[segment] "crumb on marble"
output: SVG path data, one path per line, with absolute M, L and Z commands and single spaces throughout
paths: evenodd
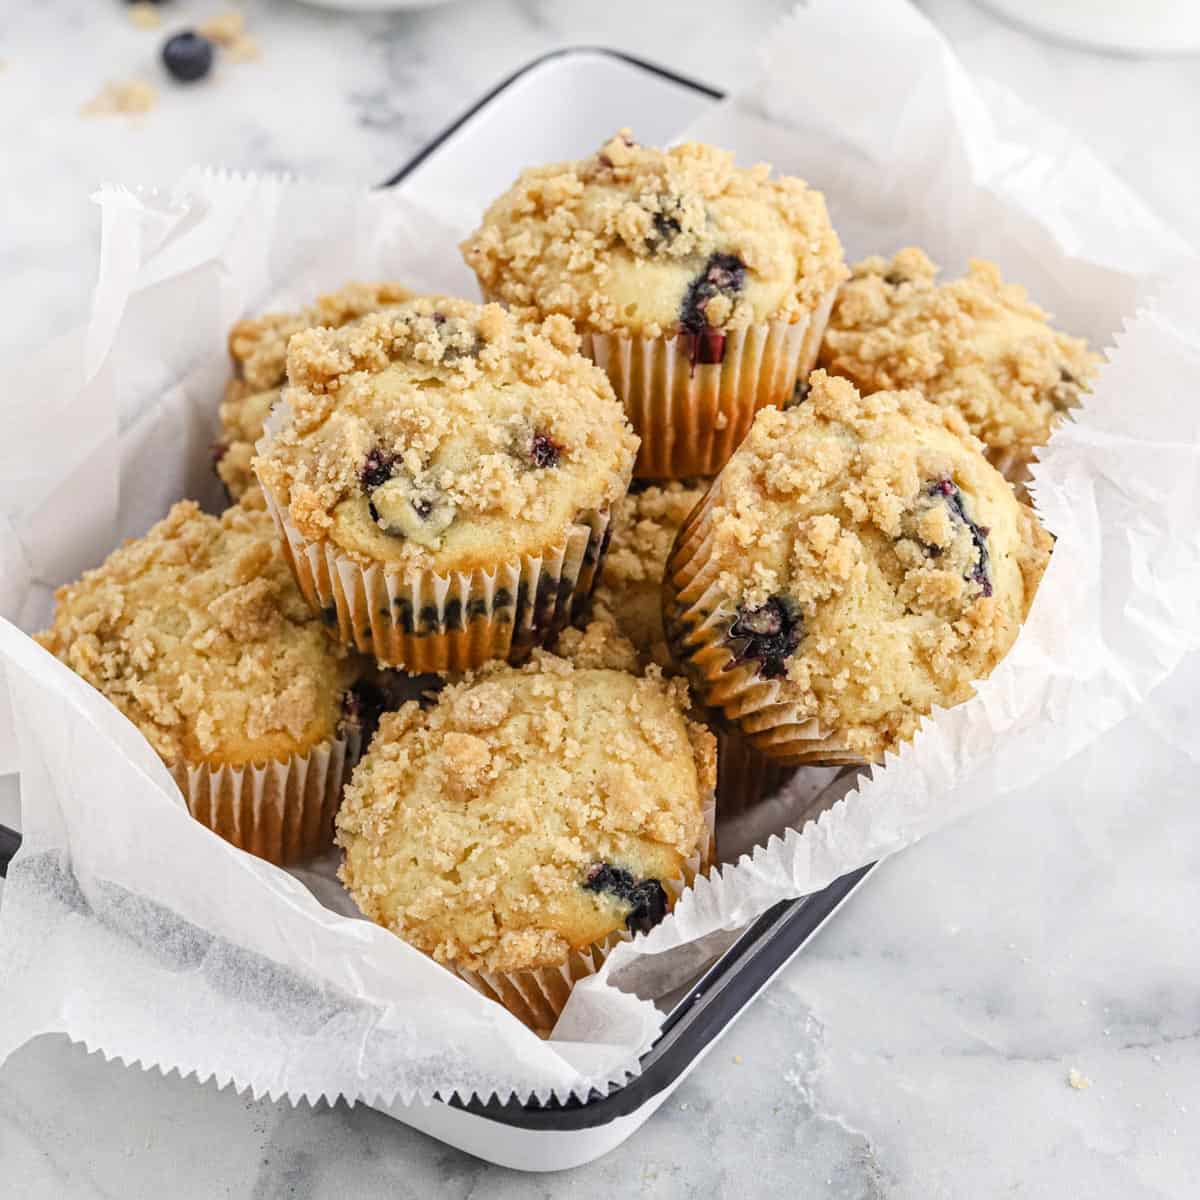
M 152 30 L 158 28 L 161 24 L 161 15 L 158 9 L 154 4 L 146 2 L 139 2 L 128 5 L 127 14 L 130 23 L 136 28 L 142 30 Z
M 112 81 L 105 84 L 97 95 L 82 106 L 81 113 L 86 116 L 99 115 L 139 115 L 151 111 L 157 103 L 158 92 L 154 85 L 145 80 L 136 78 L 128 80 Z
M 1071 1088 L 1075 1090 L 1086 1090 L 1092 1086 L 1092 1080 L 1077 1069 L 1073 1067 L 1069 1070 L 1067 1080 Z
M 261 52 L 258 40 L 246 32 L 244 14 L 235 10 L 224 10 L 197 26 L 197 33 L 222 47 L 230 61 L 242 63 L 252 61 L 260 57 Z

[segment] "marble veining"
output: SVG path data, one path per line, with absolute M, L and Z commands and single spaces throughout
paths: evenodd
M 254 1197 L 603 1195 L 865 1197 L 1062 1196 L 1136 1198 L 1193 1195 L 1200 1164 L 1200 967 L 1194 924 L 1200 905 L 1200 812 L 1195 803 L 1195 656 L 1147 709 L 1054 777 L 1009 803 L 982 812 L 885 864 L 640 1133 L 617 1153 L 568 1176 L 533 1178 L 486 1165 L 367 1109 L 289 1107 L 112 1064 L 52 1038 L 27 1046 L 0 1070 L 0 1192 L 18 1198 Z M 151 72 L 160 37 L 131 29 L 117 0 L 46 0 L 3 6 L 0 23 L 0 176 L 6 218 L 0 230 L 0 344 L 20 352 L 84 317 L 97 237 L 87 192 L 103 179 L 165 183 L 195 160 L 370 183 L 387 175 L 479 94 L 527 59 L 563 44 L 611 44 L 729 88 L 753 71 L 755 47 L 787 0 L 751 0 L 731 22 L 693 3 L 574 0 L 468 0 L 429 11 L 353 17 L 279 0 L 243 4 L 264 53 L 260 63 L 224 67 L 201 91 L 168 90 L 148 117 L 83 120 L 77 110 L 108 78 Z M 963 0 L 926 3 L 972 71 L 993 75 L 1078 129 L 1186 235 L 1200 245 L 1194 129 L 1200 98 L 1196 60 L 1130 61 L 1034 42 Z M 174 0 L 162 10 L 173 26 L 219 8 L 206 0 Z

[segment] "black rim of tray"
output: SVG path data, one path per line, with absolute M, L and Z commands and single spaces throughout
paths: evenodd
M 671 1009 L 653 1046 L 640 1060 L 640 1073 L 622 1085 L 614 1085 L 607 1094 L 594 1093 L 586 1100 L 551 1101 L 545 1104 L 452 1098 L 446 1103 L 469 1114 L 509 1126 L 534 1131 L 572 1131 L 600 1126 L 634 1113 L 673 1086 L 850 895 L 874 867 L 870 864 L 839 878 L 817 894 L 777 904 L 755 920 Z M 582 55 L 597 55 L 616 59 L 712 99 L 723 98 L 722 90 L 634 56 L 602 47 L 579 46 L 559 49 L 535 58 L 495 85 L 383 183 L 390 187 L 404 180 L 484 107 L 529 72 L 551 60 Z M 0 877 L 6 876 L 8 865 L 21 845 L 21 835 L 0 824 Z

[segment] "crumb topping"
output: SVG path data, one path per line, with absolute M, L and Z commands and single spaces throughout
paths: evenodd
M 86 116 L 105 115 L 140 115 L 150 112 L 158 103 L 158 90 L 153 84 L 143 79 L 134 78 L 126 80 L 111 81 L 105 84 L 98 93 L 81 108 L 81 113 Z
M 628 331 L 655 337 L 707 329 L 733 330 L 771 319 L 790 319 L 807 313 L 846 276 L 840 244 L 829 221 L 823 196 L 795 177 L 772 178 L 766 163 L 740 170 L 729 152 L 694 142 L 664 150 L 638 145 L 624 129 L 587 159 L 530 168 L 487 210 L 482 226 L 461 245 L 486 294 L 542 314 L 564 314 L 586 329 L 603 332 Z
M 304 536 L 313 541 L 329 538 L 358 561 L 441 571 L 481 568 L 558 543 L 582 514 L 605 509 L 625 493 L 638 443 L 603 371 L 578 354 L 578 337 L 565 317 L 551 317 L 539 326 L 522 326 L 498 305 L 481 306 L 444 298 L 423 298 L 362 319 L 340 330 L 318 328 L 296 334 L 289 345 L 285 421 L 255 459 L 255 470 Z
M 280 387 L 286 380 L 287 345 L 293 334 L 317 327 L 338 328 L 369 314 L 413 298 L 413 293 L 395 282 L 361 283 L 354 282 L 319 297 L 313 304 L 294 312 L 275 312 L 239 321 L 229 334 L 229 350 L 234 366 L 235 376 L 255 392 Z
M 336 733 L 344 691 L 361 672 L 357 659 L 327 636 L 298 591 L 279 550 L 273 524 L 256 492 L 218 518 L 202 513 L 193 501 L 181 501 L 144 536 L 125 543 L 100 566 L 57 592 L 53 625 L 36 639 L 105 696 L 134 722 L 167 763 L 243 764 L 300 755 Z
M 985 457 L 957 410 L 929 404 L 917 392 L 878 392 L 862 398 L 850 382 L 817 371 L 807 401 L 790 411 L 765 409 L 715 484 L 710 559 L 719 572 L 728 649 L 760 677 L 779 679 L 784 699 L 871 760 L 912 735 L 923 713 L 967 699 L 973 680 L 986 676 L 1013 643 L 1049 556 L 1050 538 Z
M 631 914 L 629 898 L 595 885 L 600 872 L 649 883 L 674 880 L 706 836 L 701 808 L 715 781 L 715 744 L 711 734 L 686 719 L 686 689 L 680 680 L 666 682 L 656 670 L 641 679 L 618 671 L 580 668 L 540 651 L 531 663 L 519 670 L 496 663 L 444 690 L 428 711 L 413 703 L 386 717 L 349 785 L 338 818 L 338 843 L 347 851 L 341 878 L 365 914 L 439 960 L 475 970 L 508 971 L 564 963 L 571 948 L 582 948 L 624 927 Z
M 1020 483 L 1035 448 L 1045 443 L 1064 412 L 1078 404 L 1101 362 L 1082 339 L 1057 331 L 1020 286 L 1005 283 L 994 263 L 973 259 L 965 277 L 938 284 L 938 269 L 921 250 L 909 247 L 889 260 L 871 256 L 855 266 L 835 305 L 821 351 L 820 365 L 851 380 L 863 391 L 917 388 L 931 401 L 958 410 L 998 465 L 1013 464 L 1007 473 Z
M 612 535 L 600 582 L 594 594 L 593 609 L 597 617 L 608 622 L 634 646 L 644 661 L 653 661 L 669 671 L 672 663 L 663 628 L 661 592 L 663 569 L 679 529 L 706 490 L 706 482 L 674 481 L 627 494 L 614 506 L 611 525 Z
M 303 330 L 321 326 L 337 328 L 413 297 L 409 290 L 394 282 L 350 283 L 335 291 L 318 297 L 314 303 L 296 312 L 278 312 L 240 321 L 232 328 L 228 343 L 235 370 L 219 409 L 220 435 L 213 452 L 216 470 L 232 499 L 236 500 L 255 482 L 251 464 L 255 445 L 264 433 L 263 425 L 286 380 L 286 347 L 292 335 Z M 240 26 L 235 23 L 227 27 L 228 36 L 241 38 Z

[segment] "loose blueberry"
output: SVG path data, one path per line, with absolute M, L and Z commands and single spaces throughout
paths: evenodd
M 786 661 L 795 651 L 803 636 L 803 626 L 798 606 L 789 597 L 773 596 L 757 609 L 740 609 L 725 638 L 738 662 L 753 660 L 759 663 L 759 674 L 766 678 L 778 678 L 786 674 Z
M 628 870 L 605 863 L 597 863 L 591 867 L 583 886 L 587 890 L 610 895 L 630 906 L 625 921 L 626 927 L 632 932 L 647 932 L 660 922 L 667 913 L 667 894 L 657 879 L 637 880 Z
M 540 469 L 558 467 L 563 447 L 547 434 L 540 432 L 535 432 L 531 441 L 530 452 L 530 458 L 534 466 Z
M 191 82 L 201 79 L 209 73 L 213 60 L 213 44 L 208 38 L 189 30 L 174 35 L 167 39 L 162 48 L 162 60 L 169 73 L 179 82 Z
M 360 481 L 364 492 L 370 492 L 376 489 L 389 480 L 393 476 L 396 460 L 395 456 L 377 448 L 369 452 L 360 473 Z
M 928 495 L 945 499 L 951 518 L 967 526 L 977 553 L 977 561 L 967 578 L 980 587 L 983 597 L 991 596 L 993 591 L 989 571 L 989 556 L 987 537 L 990 531 L 988 527 L 977 525 L 967 513 L 962 492 L 952 480 L 946 478 L 929 483 L 927 490 Z M 931 556 L 940 557 L 940 548 L 930 547 Z

